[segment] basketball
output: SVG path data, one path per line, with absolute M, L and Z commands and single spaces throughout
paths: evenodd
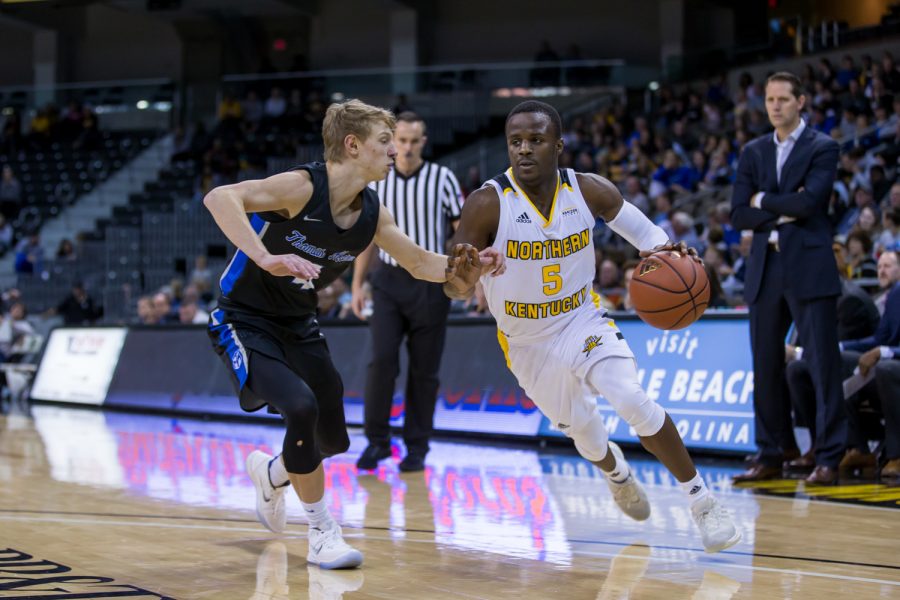
M 710 294 L 709 281 L 703 266 L 689 255 L 671 251 L 656 253 L 642 260 L 635 268 L 629 287 L 633 307 L 641 319 L 648 324 L 659 329 L 668 330 L 682 329 L 694 323 L 703 313 L 708 305 Z

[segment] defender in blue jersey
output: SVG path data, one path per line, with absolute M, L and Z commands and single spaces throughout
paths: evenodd
M 483 273 L 502 273 L 503 257 L 492 248 L 479 253 L 471 245 L 457 244 L 449 257 L 423 250 L 403 234 L 368 184 L 386 177 L 396 155 L 393 143 L 394 118 L 391 112 L 353 100 L 328 107 L 323 127 L 326 163 L 310 163 L 272 177 L 214 188 L 203 201 L 220 227 L 238 249 L 221 278 L 222 295 L 217 309 L 210 315 L 209 334 L 216 350 L 232 372 L 243 410 L 254 411 L 267 405 L 282 415 L 287 427 L 281 456 L 272 457 L 256 450 L 247 457 L 247 470 L 257 489 L 257 513 L 262 523 L 275 533 L 285 530 L 284 491 L 289 482 L 294 487 L 309 518 L 309 562 L 324 568 L 349 568 L 361 565 L 362 555 L 343 541 L 340 527 L 327 511 L 322 458 L 346 451 L 349 446 L 342 400 L 343 386 L 316 320 L 317 290 L 330 285 L 372 241 L 396 258 L 400 265 L 417 278 L 468 290 Z

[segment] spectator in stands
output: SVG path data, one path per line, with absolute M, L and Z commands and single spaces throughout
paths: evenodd
M 900 208 L 900 181 L 898 181 L 892 185 L 888 197 L 881 203 L 881 208 L 882 214 L 892 208 Z
M 875 204 L 864 206 L 861 210 L 855 226 L 854 230 L 864 233 L 874 240 L 880 233 L 879 217 Z
M 714 309 L 729 308 L 730 304 L 727 296 L 722 288 L 721 281 L 718 271 L 709 264 L 704 264 L 704 269 L 707 275 L 710 287 L 710 295 L 707 309 Z
M 874 279 L 877 275 L 877 263 L 872 253 L 873 243 L 869 235 L 860 229 L 856 229 L 849 234 L 846 241 L 847 251 L 847 260 L 852 279 Z
M 266 119 L 275 123 L 280 122 L 287 109 L 287 102 L 282 91 L 279 87 L 273 87 L 268 98 L 265 103 L 264 112 Z
M 854 367 L 858 366 L 861 373 L 866 373 L 882 361 L 895 358 L 894 349 L 900 346 L 900 258 L 896 251 L 886 251 L 879 260 L 878 269 L 879 281 L 887 288 L 884 312 L 874 334 L 865 338 L 840 342 L 846 377 Z M 869 398 L 875 406 L 880 405 L 886 419 L 886 433 L 891 433 L 891 448 L 887 450 L 889 460 L 900 459 L 900 447 L 896 447 L 895 443 L 900 432 L 900 420 L 898 420 L 897 400 L 900 396 L 894 393 L 882 397 L 878 392 L 877 383 L 868 385 L 846 400 L 849 424 L 848 439 L 848 450 L 838 468 L 843 475 L 860 469 L 866 477 L 866 471 L 874 471 L 877 464 L 876 458 L 869 451 L 867 435 L 863 429 L 859 406 L 864 398 Z M 887 380 L 893 379 L 894 369 L 889 367 L 883 378 Z
M 711 270 L 715 271 L 720 282 L 720 289 L 722 280 L 727 280 L 728 277 L 732 275 L 733 270 L 727 261 L 720 248 L 713 244 L 708 244 L 703 255 L 703 261 L 705 266 L 709 266 Z M 723 290 L 722 296 L 727 296 Z
M 856 68 L 851 55 L 845 54 L 841 59 L 841 68 L 839 69 L 835 78 L 839 86 L 845 88 L 849 85 L 851 81 L 855 81 L 859 84 L 859 72 Z
M 869 178 L 874 200 L 876 205 L 886 198 L 889 192 L 892 182 L 886 176 L 884 167 L 879 164 L 873 164 L 869 170 Z
M 243 117 L 243 109 L 240 102 L 229 93 L 225 93 L 220 102 L 218 108 L 218 119 L 220 124 L 237 126 Z
M 698 252 L 702 254 L 705 249 L 703 244 L 698 237 L 694 225 L 694 220 L 687 212 L 679 211 L 673 214 L 671 218 L 671 223 L 673 235 L 670 239 L 676 242 L 682 241 L 690 247 L 696 248 Z
M 633 204 L 646 215 L 649 215 L 650 209 L 650 205 L 649 200 L 642 188 L 639 178 L 633 175 L 629 175 L 625 180 L 623 196 L 626 200 Z
M 663 191 L 679 194 L 690 192 L 692 185 L 692 181 L 689 168 L 682 165 L 681 160 L 678 156 L 675 151 L 670 149 L 665 152 L 662 164 L 653 175 L 653 181 L 662 186 Z
M 248 90 L 245 98 L 241 105 L 243 119 L 253 125 L 258 125 L 261 121 L 263 117 L 263 105 L 255 91 L 251 89 Z
M 77 260 L 78 257 L 73 242 L 67 238 L 63 238 L 59 244 L 55 255 L 56 261 L 71 262 Z
M 635 268 L 639 263 L 639 259 L 630 259 L 624 262 L 622 269 L 623 271 L 623 285 L 625 293 L 621 303 L 621 309 L 630 312 L 634 312 L 634 308 L 630 293 L 630 288 L 631 282 Z
M 23 274 L 39 274 L 43 273 L 44 251 L 40 244 L 40 237 L 37 232 L 33 232 L 26 237 L 20 240 L 16 247 L 15 266 L 16 273 Z
M 712 153 L 708 169 L 698 183 L 699 189 L 718 188 L 729 185 L 733 180 L 733 172 L 729 163 L 727 153 L 723 151 L 717 150 Z
M 900 207 L 884 210 L 882 217 L 882 230 L 875 243 L 875 252 L 880 255 L 885 250 L 900 250 L 897 243 L 900 243 Z
M 154 305 L 152 296 L 147 295 L 139 297 L 137 304 L 137 315 L 139 323 L 145 325 L 155 325 L 159 323 L 159 320 Z
M 895 63 L 892 55 L 890 51 L 886 50 L 882 56 L 882 75 L 886 88 L 892 91 L 896 91 L 900 90 L 900 68 Z
M 621 307 L 626 292 L 622 283 L 622 279 L 618 264 L 610 258 L 606 258 L 600 263 L 599 275 L 599 279 L 596 286 L 596 290 L 600 295 L 603 306 L 610 310 L 615 310 Z
M 289 96 L 286 112 L 285 111 L 286 126 L 293 130 L 299 131 L 302 127 L 304 110 L 302 92 L 298 89 L 292 89 Z
M 209 319 L 209 314 L 204 310 L 200 309 L 196 301 L 182 301 L 178 310 L 179 323 L 187 325 L 192 324 L 194 325 L 207 324 Z
M 837 233 L 841 235 L 847 235 L 857 223 L 860 214 L 865 206 L 875 206 L 871 190 L 866 187 L 861 186 L 855 190 L 853 195 L 854 201 L 854 205 L 847 210 L 837 227 Z
M 14 239 L 14 232 L 12 227 L 1 212 L 0 214 L 0 256 L 5 255 L 12 247 Z
M 0 322 L 0 360 L 5 361 L 9 361 L 10 357 L 14 350 L 15 345 L 20 342 L 23 336 L 36 334 L 33 326 L 27 319 L 27 312 L 24 302 L 20 301 L 15 301 L 10 305 L 9 310 L 2 318 Z
M 178 315 L 173 312 L 172 307 L 172 299 L 167 293 L 160 291 L 152 296 L 152 302 L 153 310 L 156 316 L 156 324 L 169 324 L 178 322 Z
M 42 149 L 49 144 L 51 130 L 53 123 L 49 107 L 45 107 L 37 111 L 32 119 L 31 118 L 28 140 L 31 146 L 38 150 Z
M 196 255 L 194 266 L 188 278 L 188 284 L 195 287 L 201 297 L 209 292 L 212 287 L 213 275 L 211 270 L 208 266 L 208 260 L 206 255 Z
M 102 315 L 102 310 L 88 294 L 84 286 L 79 280 L 73 283 L 71 291 L 55 308 L 51 308 L 48 312 L 48 316 L 55 314 L 62 316 L 65 325 L 93 325 Z
M 8 222 L 14 220 L 18 214 L 21 206 L 22 196 L 22 188 L 21 184 L 16 177 L 10 165 L 3 165 L 2 172 L 2 178 L 0 178 L 0 211 Z
M 879 354 L 871 358 L 878 358 L 874 365 L 875 375 L 875 384 L 877 396 L 871 399 L 877 403 L 876 410 L 880 408 L 885 420 L 884 428 L 885 438 L 883 457 L 886 462 L 880 473 L 882 480 L 900 478 L 900 404 L 897 400 L 900 396 L 900 346 L 896 345 L 892 347 L 886 347 L 883 352 L 879 347 Z M 860 370 L 865 374 L 869 372 L 868 363 L 871 359 L 864 364 L 860 364 Z

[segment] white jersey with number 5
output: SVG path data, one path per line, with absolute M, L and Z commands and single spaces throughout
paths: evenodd
M 582 196 L 574 170 L 560 168 L 549 218 L 544 217 L 517 183 L 511 169 L 487 182 L 497 190 L 500 200 L 500 217 L 494 247 L 506 256 L 507 272 L 499 277 L 483 276 L 482 281 L 488 303 L 500 331 L 512 342 L 520 343 L 547 338 L 560 332 L 580 310 L 600 311 L 599 299 L 593 291 L 592 284 L 595 272 L 595 257 L 592 236 L 595 219 Z

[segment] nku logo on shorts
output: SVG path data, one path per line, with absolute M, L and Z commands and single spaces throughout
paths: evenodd
M 243 362 L 241 351 L 237 349 L 232 356 L 232 364 L 234 369 L 238 371 L 241 367 Z

